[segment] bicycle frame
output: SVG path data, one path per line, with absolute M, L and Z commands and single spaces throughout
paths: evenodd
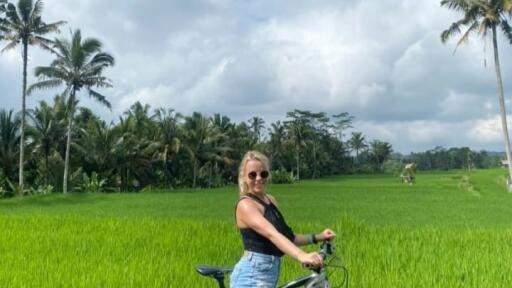
M 326 288 L 330 287 L 325 274 L 318 274 L 314 273 L 314 274 L 297 279 L 284 285 L 279 287 L 280 288 L 296 288 L 300 287 L 313 288 Z

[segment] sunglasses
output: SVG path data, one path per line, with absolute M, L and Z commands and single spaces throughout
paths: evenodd
M 249 179 L 254 180 L 257 178 L 257 174 L 259 174 L 255 171 L 252 171 L 247 174 Z M 269 172 L 265 170 L 260 172 L 260 177 L 263 179 L 265 179 L 269 177 Z

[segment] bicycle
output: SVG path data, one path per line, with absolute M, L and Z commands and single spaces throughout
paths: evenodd
M 324 258 L 324 265 L 318 268 L 312 267 L 304 267 L 311 270 L 313 273 L 309 275 L 299 278 L 281 286 L 278 288 L 295 288 L 299 287 L 312 288 L 323 288 L 348 287 L 348 271 L 340 257 L 335 255 L 335 245 L 329 241 L 326 241 L 321 244 L 319 254 Z M 227 275 L 234 270 L 231 268 L 218 267 L 202 265 L 198 265 L 195 270 L 203 276 L 214 278 L 217 282 L 220 288 L 225 288 L 224 281 Z M 332 286 L 329 281 L 330 274 L 327 272 L 327 268 L 341 269 L 343 273 L 343 281 L 340 286 Z M 341 263 L 337 265 L 332 263 L 336 261 Z

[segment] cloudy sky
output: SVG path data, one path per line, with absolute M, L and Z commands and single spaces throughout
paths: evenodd
M 368 140 L 378 139 L 390 142 L 395 150 L 404 153 L 440 147 L 468 146 L 474 149 L 503 150 L 503 139 L 500 132 L 491 39 L 476 38 L 455 51 L 455 41 L 442 45 L 439 34 L 460 16 L 440 6 L 438 0 L 289 0 L 285 1 L 251 0 L 148 0 L 45 0 L 44 21 L 66 20 L 68 24 L 58 37 L 69 37 L 71 29 L 81 28 L 83 36 L 99 38 L 104 44 L 104 48 L 116 57 L 116 66 L 105 73 L 114 81 L 115 88 L 102 91 L 113 105 L 112 112 L 83 96 L 81 104 L 91 108 L 105 119 L 114 121 L 137 100 L 155 107 L 169 107 L 187 115 L 196 110 L 205 114 L 221 113 L 238 122 L 259 115 L 268 123 L 285 118 L 286 111 L 304 109 L 331 114 L 347 112 L 355 117 L 354 130 L 363 132 Z M 19 49 L 0 54 L 0 97 L 3 108 L 19 110 L 21 89 L 21 56 Z M 500 41 L 502 66 L 508 110 L 512 112 L 510 88 L 512 84 L 512 46 Z M 49 64 L 52 56 L 33 47 L 30 51 L 29 73 L 36 66 Z M 60 90 L 49 93 L 36 93 L 28 98 L 28 106 L 34 106 L 38 101 L 48 100 Z

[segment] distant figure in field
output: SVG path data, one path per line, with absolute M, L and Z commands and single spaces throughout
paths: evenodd
M 414 163 L 408 163 L 410 164 L 406 164 L 400 176 L 400 182 L 409 184 L 411 185 L 415 183 L 416 164 Z
M 306 253 L 298 247 L 301 246 L 335 238 L 335 233 L 329 229 L 317 234 L 312 233 L 305 235 L 295 234 L 285 221 L 283 216 L 278 209 L 276 199 L 266 193 L 265 185 L 270 177 L 270 166 L 268 158 L 260 152 L 250 151 L 245 154 L 240 164 L 238 181 L 240 190 L 240 197 L 235 207 L 236 222 L 242 237 L 244 249 L 243 256 L 234 268 L 230 281 L 230 287 L 235 288 L 248 287 L 246 288 L 261 287 L 271 288 L 277 285 L 281 263 L 280 257 L 286 254 L 303 264 L 315 266 L 323 266 L 322 256 L 316 252 Z

